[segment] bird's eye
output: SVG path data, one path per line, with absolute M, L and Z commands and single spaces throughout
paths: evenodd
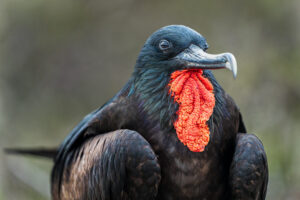
M 160 50 L 164 51 L 170 48 L 171 47 L 171 43 L 168 41 L 164 39 L 159 42 L 159 46 Z

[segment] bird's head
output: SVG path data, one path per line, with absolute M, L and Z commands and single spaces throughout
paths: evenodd
M 222 105 L 219 98 L 221 91 L 210 70 L 227 68 L 232 71 L 234 78 L 237 76 L 237 66 L 235 58 L 231 53 L 211 54 L 206 53 L 208 45 L 205 39 L 202 35 L 190 28 L 180 25 L 171 25 L 159 29 L 148 38 L 140 53 L 136 63 L 135 70 L 133 75 L 134 83 L 131 91 L 135 91 L 142 100 L 144 109 L 151 116 L 160 120 L 162 127 L 174 127 L 177 133 L 178 139 L 192 151 L 197 152 L 202 152 L 208 144 L 210 137 L 210 132 L 209 121 L 214 112 L 220 110 L 214 108 Z
M 146 71 L 148 69 L 150 70 L 157 69 L 158 71 L 173 72 L 177 70 L 192 69 L 200 69 L 204 70 L 221 69 L 226 68 L 232 71 L 234 78 L 237 76 L 237 66 L 235 57 L 231 53 L 211 54 L 206 53 L 208 46 L 205 38 L 200 34 L 191 28 L 181 25 L 171 25 L 162 28 L 153 33 L 146 41 L 138 57 L 136 65 L 136 70 L 142 69 Z

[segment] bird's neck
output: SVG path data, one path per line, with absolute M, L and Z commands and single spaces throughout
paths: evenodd
M 170 73 L 162 70 L 156 69 L 138 69 L 133 73 L 132 80 L 131 88 L 129 94 L 129 96 L 133 94 L 139 98 L 140 104 L 142 108 L 154 121 L 158 121 L 161 127 L 162 128 L 172 130 L 173 126 L 172 122 L 174 121 L 176 116 L 176 112 L 178 109 L 178 105 L 173 98 L 169 93 L 168 85 L 170 80 Z
M 194 69 L 192 70 L 186 70 L 176 71 L 171 74 L 171 78 L 169 84 L 169 92 L 174 99 L 179 105 L 179 109 L 176 113 L 177 117 L 176 121 L 174 122 L 174 126 L 178 137 L 181 142 L 185 145 L 192 151 L 196 152 L 200 152 L 204 151 L 205 147 L 208 143 L 210 138 L 210 131 L 207 123 L 211 116 L 215 105 L 215 99 L 213 91 L 213 86 L 209 80 L 209 79 L 203 76 L 203 70 L 199 69 Z
M 175 128 L 180 140 L 179 134 L 181 127 L 177 124 L 180 124 L 184 117 L 177 116 L 187 109 L 193 109 L 194 111 L 190 113 L 188 118 L 192 121 L 196 118 L 204 123 L 200 123 L 196 126 L 202 126 L 208 133 L 200 140 L 203 140 L 202 145 L 191 144 L 194 142 L 181 141 L 188 146 L 194 151 L 203 151 L 204 146 L 208 143 L 207 137 L 212 123 L 211 116 L 219 113 L 218 110 L 218 106 L 222 106 L 222 102 L 220 95 L 222 90 L 214 78 L 211 72 L 205 72 L 194 70 L 188 71 L 186 70 L 173 72 L 173 73 L 155 69 L 149 69 L 141 70 L 142 69 L 134 71 L 131 88 L 129 94 L 136 94 L 140 100 L 143 110 L 153 119 L 159 121 L 162 128 L 171 129 Z M 190 102 L 179 98 L 187 98 L 182 94 L 185 93 L 194 92 L 189 98 L 190 99 L 198 98 L 199 100 Z M 180 82 L 180 81 L 185 83 L 181 85 L 176 83 Z M 181 138 L 186 137 L 181 133 Z M 192 127 L 184 127 L 188 129 Z M 185 77 L 185 80 L 180 78 Z M 190 85 L 194 83 L 197 85 Z

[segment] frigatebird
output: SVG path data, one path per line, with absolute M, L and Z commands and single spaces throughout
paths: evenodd
M 212 74 L 212 70 L 225 69 L 231 70 L 235 78 L 237 74 L 237 66 L 235 57 L 230 53 L 224 53 L 215 55 L 207 53 L 208 45 L 205 38 L 193 29 L 182 25 L 171 25 L 159 29 L 147 39 L 138 56 L 133 73 L 126 85 L 109 101 L 101 107 L 88 115 L 75 127 L 62 143 L 58 150 L 53 153 L 43 152 L 39 155 L 53 156 L 55 163 L 52 172 L 52 199 L 59 199 L 161 199 L 165 200 L 178 199 L 265 199 L 268 180 L 268 172 L 267 159 L 262 143 L 255 135 L 247 133 L 240 111 L 234 101 L 222 88 Z

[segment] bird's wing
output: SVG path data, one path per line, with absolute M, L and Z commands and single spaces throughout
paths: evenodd
M 60 146 L 56 159 L 59 159 L 65 155 L 75 144 L 79 139 L 79 138 L 83 136 L 83 134 L 82 134 L 88 127 L 91 121 L 95 118 L 97 114 L 99 115 L 101 111 L 109 102 L 108 102 L 98 109 L 96 110 L 84 117 L 82 121 L 74 128 L 64 140 Z
M 79 123 L 69 134 L 64 140 L 60 146 L 59 148 L 50 148 L 52 149 L 41 147 L 43 148 L 8 148 L 4 149 L 5 152 L 11 154 L 27 155 L 38 156 L 42 157 L 55 159 L 62 158 L 80 139 L 83 135 L 84 131 L 89 127 L 91 122 L 99 115 L 101 116 L 101 111 L 114 100 L 115 96 L 113 99 L 106 103 L 101 107 L 92 112 L 83 118 Z
M 80 149 L 86 140 L 108 132 L 113 131 L 124 128 L 130 129 L 137 120 L 136 117 L 138 112 L 136 111 L 137 107 L 133 102 L 132 98 L 135 98 L 132 96 L 128 96 L 128 83 L 117 95 L 104 105 L 100 108 L 85 117 L 71 132 L 63 142 L 60 147 L 57 155 L 55 159 L 55 165 L 52 172 L 52 180 L 57 180 L 61 181 L 64 175 L 64 169 L 67 168 L 68 169 L 72 163 L 73 152 L 78 149 Z
M 243 121 L 243 119 L 241 114 L 239 111 L 239 125 L 238 132 L 241 133 L 247 133 L 246 127 Z
M 230 177 L 229 181 L 231 189 L 231 195 L 232 199 L 241 199 L 248 200 L 252 199 L 261 200 L 265 199 L 267 187 L 268 179 L 268 171 L 267 158 L 265 153 L 264 148 L 260 140 L 253 134 L 249 134 L 239 133 L 236 139 L 236 145 L 234 154 L 230 170 Z
M 89 137 L 93 134 L 99 134 L 119 129 L 121 125 L 122 126 L 127 123 L 135 117 L 133 112 L 130 116 L 132 117 L 126 117 L 127 113 L 130 113 L 134 107 L 131 103 L 130 98 L 127 96 L 130 85 L 129 81 L 122 90 L 118 93 L 110 100 L 102 106 L 84 117 L 82 121 L 73 129 L 65 139 L 60 146 L 56 159 L 64 159 L 65 156 L 73 147 L 78 145 L 84 141 L 84 138 Z
M 158 186 L 161 177 L 159 164 L 155 154 L 149 143 L 137 132 L 124 129 L 116 131 L 100 134 L 93 137 L 87 138 L 79 148 L 71 150 L 64 161 L 58 165 L 65 165 L 67 162 L 68 168 L 63 169 L 61 180 L 56 178 L 52 179 L 52 193 L 53 199 L 143 199 L 154 199 L 158 190 Z M 59 170 L 56 163 L 54 171 Z

